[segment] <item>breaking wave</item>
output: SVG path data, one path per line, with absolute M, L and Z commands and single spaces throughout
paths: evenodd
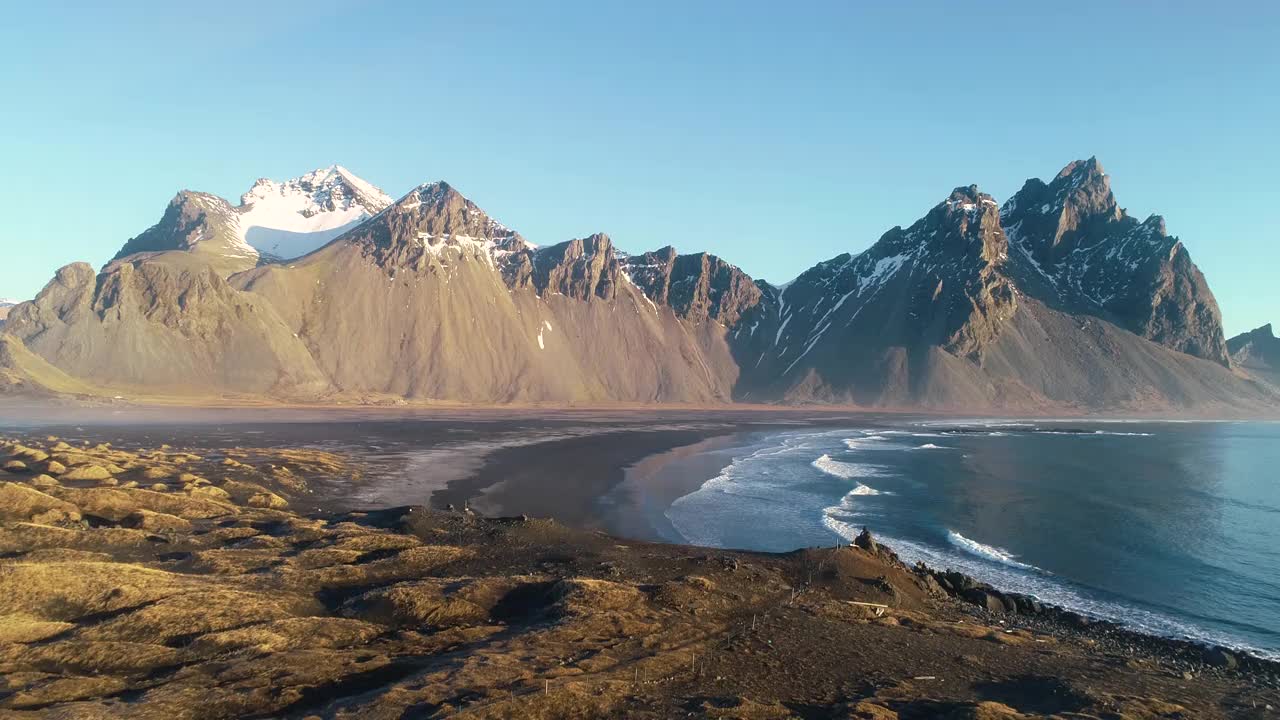
M 1025 570 L 1040 570 L 1032 566 L 1024 563 L 1018 562 L 1013 554 L 1004 549 L 984 544 L 966 537 L 959 533 L 948 529 L 948 541 L 954 546 L 964 551 L 982 558 Z
M 861 477 L 874 477 L 882 475 L 875 466 L 833 460 L 828 454 L 824 454 L 810 463 L 813 467 L 829 475 L 843 479 L 851 479 Z

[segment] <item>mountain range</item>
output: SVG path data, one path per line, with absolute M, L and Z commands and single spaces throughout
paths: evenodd
M 600 232 L 542 248 L 531 244 L 442 181 L 420 185 L 396 200 L 338 165 L 283 182 L 261 179 L 234 205 L 212 194 L 178 192 L 156 224 L 132 239 L 99 272 L 83 262 L 63 267 L 35 299 L 10 310 L 1 364 L 10 389 L 149 397 L 267 397 L 288 401 L 524 403 L 834 403 L 878 407 L 964 410 L 1267 411 L 1280 407 L 1273 337 L 1225 340 L 1218 306 L 1204 277 L 1159 215 L 1139 221 L 1119 206 L 1099 162 L 1073 161 L 1048 182 L 1032 179 L 1003 204 L 971 185 L 957 188 L 910 226 L 890 228 L 867 250 L 822 261 L 783 286 L 753 279 L 726 260 L 704 252 L 682 254 L 672 247 L 628 255 Z

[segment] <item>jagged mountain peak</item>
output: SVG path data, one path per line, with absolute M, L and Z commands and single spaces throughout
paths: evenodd
M 1220 313 L 1205 280 L 1179 241 L 1168 235 L 1163 217 L 1155 214 L 1140 222 L 1119 207 L 1110 185 L 1110 179 L 1096 158 L 1069 163 L 1050 183 L 1030 179 L 1001 209 L 1001 220 L 1010 243 L 1013 273 L 1022 289 L 1057 307 L 1107 318 L 1136 333 L 1174 349 L 1226 365 L 1229 361 L 1221 328 Z
M 1055 179 L 1069 178 L 1077 185 L 1089 180 L 1107 177 L 1106 171 L 1094 155 L 1087 159 L 1070 161 L 1058 174 Z
M 487 213 L 444 180 L 419 185 L 394 203 L 378 219 L 395 220 L 391 241 L 446 239 L 454 236 L 472 239 L 503 241 L 519 237 L 517 233 L 490 217 Z M 415 234 L 410 238 L 404 233 L 410 229 Z
M 1046 184 L 1037 179 L 1029 180 L 1020 191 L 1007 201 L 1001 213 L 1007 219 L 1019 215 L 1038 215 L 1048 222 L 1054 222 L 1057 226 L 1053 241 L 1054 245 L 1070 245 L 1085 225 L 1118 222 L 1125 217 L 1111 189 L 1110 178 L 1094 156 L 1086 160 L 1074 161 L 1065 166 L 1050 183 Z
M 425 269 L 443 252 L 450 248 L 461 252 L 460 256 L 480 258 L 487 263 L 498 263 L 506 274 L 513 255 L 532 248 L 519 234 L 493 219 L 478 206 L 445 181 L 420 184 L 370 219 L 341 236 L 339 240 L 360 246 L 384 265 Z
M 1262 326 L 1236 336 L 1227 341 L 1227 348 L 1234 363 L 1239 367 L 1280 387 L 1280 340 L 1275 337 L 1271 322 Z
M 1265 339 L 1276 339 L 1273 331 L 1273 327 L 1271 323 L 1267 323 L 1251 331 L 1244 333 L 1243 336 L 1248 337 L 1253 337 Z
M 267 178 L 259 178 L 250 190 L 241 196 L 241 206 L 251 206 L 259 203 L 276 201 L 280 198 L 292 199 L 293 210 L 306 217 L 325 212 L 338 211 L 358 206 L 370 214 L 380 211 L 392 202 L 392 198 L 380 189 L 364 180 L 342 166 L 337 164 L 313 170 L 298 177 L 283 181 L 277 181 Z
M 625 258 L 623 269 L 628 280 L 639 288 L 649 300 L 658 305 L 669 305 L 679 316 L 696 321 L 711 320 L 730 327 L 760 305 L 764 294 L 760 286 L 738 267 L 708 252 L 681 254 L 671 244 L 656 250 Z

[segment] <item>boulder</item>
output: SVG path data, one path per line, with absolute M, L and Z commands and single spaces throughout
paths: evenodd
M 870 553 L 876 553 L 879 549 L 878 543 L 876 542 L 868 529 L 865 526 L 854 541 L 854 545 Z
M 971 587 L 961 592 L 961 597 L 972 604 L 979 606 L 991 612 L 998 612 L 1002 613 L 1008 611 L 1004 600 L 998 593 L 975 587 Z
M 1205 651 L 1204 656 L 1204 661 L 1208 664 L 1213 666 L 1231 670 L 1238 667 L 1238 659 L 1234 654 L 1221 647 L 1214 647 Z

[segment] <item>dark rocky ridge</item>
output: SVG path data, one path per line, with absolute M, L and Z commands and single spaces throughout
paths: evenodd
M 1220 312 L 1208 285 L 1179 240 L 1167 234 L 1164 220 L 1156 214 L 1141 222 L 1121 210 L 1110 188 L 1110 180 L 1099 163 L 1092 159 L 1070 163 L 1049 185 L 1037 179 L 1030 180 L 1002 207 L 1001 218 L 1015 248 L 1011 262 L 1016 276 L 1043 301 L 1071 312 L 1101 316 L 1143 337 L 1188 354 L 1229 366 Z
M 530 280 L 539 293 L 559 294 L 577 300 L 588 301 L 594 298 L 609 301 L 615 299 L 618 287 L 620 263 L 608 235 L 596 233 L 584 239 L 576 239 L 532 252 L 521 253 L 516 261 L 529 264 L 532 268 Z
M 175 251 L 196 254 L 224 276 L 254 267 L 258 262 L 258 254 L 237 237 L 235 210 L 228 202 L 216 196 L 206 193 L 183 190 L 170 201 L 160 221 L 137 236 L 130 239 L 112 259 L 113 263 L 129 258 Z
M 1235 362 L 1245 367 L 1274 370 L 1280 370 L 1280 340 L 1274 335 L 1272 325 L 1268 323 L 1251 331 L 1233 337 L 1227 343 L 1227 347 Z
M 74 290 L 55 280 L 35 302 L 17 309 L 9 331 L 47 361 L 74 376 L 106 384 L 181 392 L 180 381 L 219 392 L 364 401 L 399 397 L 476 402 L 720 402 L 742 400 L 980 409 L 1104 408 L 1130 410 L 1275 408 L 1280 392 L 1232 373 L 1215 300 L 1183 246 L 1156 216 L 1139 223 L 1119 207 L 1099 163 L 1093 160 L 1069 164 L 1051 183 L 1031 180 L 1002 207 L 975 186 L 959 187 L 913 225 L 890 229 L 867 251 L 819 263 L 782 289 L 752 278 L 710 253 L 680 254 L 673 248 L 626 256 L 603 233 L 537 249 L 443 182 L 422 185 L 307 257 L 227 275 L 217 264 L 244 260 L 211 241 L 230 205 L 209 195 L 180 193 L 160 224 L 133 240 L 96 280 L 87 267 L 74 270 Z
M 738 268 L 709 253 L 679 255 L 674 247 L 668 246 L 658 250 L 627 258 L 626 269 L 631 278 L 654 303 L 670 306 L 685 319 L 697 322 L 713 320 L 727 326 L 734 326 L 762 300 L 762 292 L 752 279 Z
M 1280 340 L 1273 335 L 1272 325 L 1269 323 L 1249 332 L 1233 337 L 1226 343 L 1233 361 L 1246 372 L 1275 388 L 1280 389 Z

